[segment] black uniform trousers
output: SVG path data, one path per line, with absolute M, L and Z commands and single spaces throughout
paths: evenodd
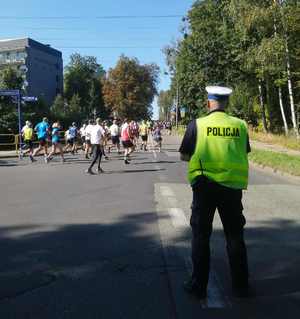
M 89 169 L 93 169 L 92 168 L 97 161 L 98 159 L 98 169 L 100 169 L 101 162 L 102 156 L 102 147 L 98 144 L 92 144 L 92 161 L 90 165 Z
M 242 213 L 243 209 L 242 202 L 242 190 L 238 190 L 229 188 L 208 180 L 205 176 L 201 176 L 197 182 L 193 186 L 193 197 L 191 221 L 192 233 L 192 252 L 193 272 L 192 277 L 202 291 L 206 291 L 209 279 L 210 263 L 210 238 L 212 231 L 213 220 L 216 209 L 218 210 L 223 226 L 227 244 L 227 250 L 231 271 L 232 285 L 234 290 L 247 289 L 248 285 L 248 268 L 247 253 L 244 238 L 244 228 L 246 221 Z

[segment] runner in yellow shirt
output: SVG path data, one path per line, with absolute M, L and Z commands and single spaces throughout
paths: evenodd
M 33 162 L 35 161 L 33 157 L 33 148 L 34 148 L 33 144 L 33 140 L 34 134 L 31 122 L 30 121 L 26 121 L 26 125 L 23 127 L 22 131 L 22 135 L 25 145 L 27 149 L 24 153 L 29 153 L 29 157 L 32 163 Z
M 145 121 L 142 121 L 141 125 L 140 126 L 140 135 L 142 139 L 141 150 L 147 151 L 147 146 L 148 136 L 149 128 Z

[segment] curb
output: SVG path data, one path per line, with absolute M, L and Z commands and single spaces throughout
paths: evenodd
M 250 168 L 254 168 L 261 171 L 266 172 L 274 176 L 278 177 L 287 178 L 294 182 L 300 183 L 300 176 L 293 175 L 268 166 L 263 165 L 256 163 L 252 161 L 249 161 L 250 167 Z
M 18 158 L 20 157 L 16 154 L 10 154 L 4 155 L 0 154 L 0 159 L 14 158 Z

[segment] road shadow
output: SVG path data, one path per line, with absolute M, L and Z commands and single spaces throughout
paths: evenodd
M 45 225 L 34 224 L 0 227 L 0 248 L 2 257 L 0 263 L 0 318 L 75 318 L 170 318 L 170 313 L 167 286 L 167 270 L 163 258 L 161 242 L 157 233 L 157 216 L 155 212 L 125 213 L 120 219 L 107 221 L 102 224 Z M 173 272 L 184 270 L 184 264 L 172 267 Z
M 226 249 L 226 241 L 224 235 L 223 230 L 218 227 L 214 229 L 211 240 L 211 267 L 214 273 L 210 280 L 211 284 L 212 301 L 215 301 L 217 288 L 222 300 L 230 301 L 226 309 L 216 309 L 217 314 L 213 312 L 217 317 L 226 318 L 234 318 L 238 319 L 243 318 L 259 318 L 263 319 L 268 318 L 292 318 L 300 312 L 300 224 L 294 220 L 282 219 L 271 219 L 245 229 L 245 237 L 248 254 L 250 278 L 250 285 L 254 295 L 248 299 L 237 299 L 233 297 L 231 285 L 230 271 Z M 186 230 L 177 237 L 177 245 L 184 255 L 190 255 L 190 250 L 186 248 L 186 240 L 191 241 L 191 230 Z
M 5 159 L 0 159 L 0 167 L 14 167 L 18 165 L 18 163 L 13 160 Z
M 172 256 L 172 263 L 164 259 L 161 241 L 157 227 L 158 218 L 156 212 L 140 212 L 138 213 L 125 213 L 121 218 L 108 220 L 104 223 L 86 224 L 54 225 L 31 224 L 0 227 L 0 249 L 2 257 L 0 263 L 0 318 L 7 318 L 110 318 L 171 318 L 172 309 L 166 288 L 169 276 L 188 275 L 184 259 L 175 256 L 176 248 L 183 241 L 190 240 L 190 230 L 177 233 L 173 240 L 165 244 L 165 248 Z M 256 293 L 254 298 L 242 301 L 232 300 L 232 308 L 218 309 L 218 317 L 225 318 L 296 318 L 300 310 L 300 225 L 293 220 L 281 219 L 274 219 L 263 222 L 254 227 L 246 228 L 245 235 L 248 250 L 250 270 L 250 282 Z M 212 258 L 212 265 L 223 288 L 222 292 L 230 297 L 231 293 L 229 271 L 225 250 L 225 242 L 222 229 L 215 229 L 211 240 Z M 199 301 L 191 300 L 189 306 L 196 306 L 199 312 L 200 306 Z M 215 318 L 215 314 L 208 315 L 205 308 L 203 314 L 205 318 Z M 170 220 L 168 215 L 161 215 L 160 219 Z M 189 254 L 189 248 L 184 248 Z
M 238 300 L 232 299 L 232 303 L 235 310 L 242 310 L 246 318 L 266 318 L 264 311 L 268 310 L 268 317 L 273 318 L 280 318 L 286 316 L 286 308 L 290 309 L 290 314 L 300 313 L 300 225 L 295 220 L 281 219 L 270 219 L 256 224 L 256 226 L 246 227 L 245 232 L 245 239 L 248 252 L 250 280 L 250 284 L 254 294 L 253 298 L 242 300 Z M 212 256 L 212 266 L 215 270 L 222 285 L 224 290 L 228 292 L 229 297 L 232 298 L 230 273 L 225 246 L 226 243 L 223 230 L 217 228 L 213 233 L 211 242 Z
M 134 165 L 153 164 L 151 165 L 156 164 L 172 164 L 179 163 L 179 161 L 170 161 L 163 160 L 159 161 L 153 161 L 155 162 L 151 161 L 143 162 L 134 163 Z
M 164 171 L 167 169 L 161 168 L 159 169 L 143 169 L 137 170 L 139 169 L 122 170 L 106 170 L 105 169 L 104 174 L 125 174 L 136 173 L 155 172 Z

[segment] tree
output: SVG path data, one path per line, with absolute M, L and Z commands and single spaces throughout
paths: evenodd
M 278 131 L 287 130 L 291 125 L 297 135 L 298 129 L 298 123 L 295 115 L 300 96 L 300 92 L 296 89 L 299 82 L 300 52 L 299 48 L 300 40 L 300 9 L 298 1 L 290 0 L 268 0 L 264 1 L 254 0 L 197 0 L 187 15 L 188 27 L 184 29 L 183 38 L 176 46 L 176 60 L 172 65 L 175 70 L 171 86 L 172 90 L 179 82 L 181 103 L 185 105 L 190 116 L 195 117 L 200 115 L 204 110 L 206 97 L 205 86 L 211 84 L 225 84 L 235 89 L 231 101 L 230 109 L 233 114 L 238 114 L 255 125 L 262 126 L 265 130 Z M 172 47 L 165 53 L 172 53 Z M 167 60 L 170 65 L 170 59 L 167 54 Z
M 17 132 L 18 128 L 18 124 L 17 107 L 15 103 L 13 102 L 11 98 L 7 97 L 0 97 L 0 132 L 4 133 L 11 132 Z M 23 84 L 23 79 L 14 68 L 8 67 L 0 71 L 0 89 L 21 89 Z
M 67 111 L 69 121 L 72 122 L 76 122 L 80 121 L 81 117 L 81 100 L 78 94 L 74 94 L 69 103 Z M 70 124 L 69 122 L 68 124 Z
M 79 121 L 92 117 L 96 108 L 98 114 L 105 114 L 102 92 L 102 84 L 101 82 L 105 74 L 103 67 L 97 63 L 96 57 L 88 56 L 84 57 L 77 53 L 70 56 L 70 63 L 66 66 L 64 79 L 65 85 L 65 97 L 69 103 L 75 94 L 80 98 L 80 110 Z
M 159 119 L 163 121 L 170 121 L 171 119 L 171 113 L 172 107 L 174 103 L 174 98 L 173 100 L 172 92 L 169 90 L 165 91 L 160 91 L 158 98 L 159 114 Z
M 181 101 L 187 108 L 189 115 L 196 116 L 204 111 L 205 105 L 206 94 L 204 89 L 206 85 L 222 82 L 229 85 L 234 81 L 240 78 L 240 65 L 237 63 L 239 42 L 237 35 L 233 31 L 233 25 L 231 20 L 224 10 L 226 1 L 219 1 L 207 0 L 205 1 L 196 1 L 188 14 L 187 19 L 189 23 L 189 29 L 184 35 L 183 39 L 178 47 L 178 51 L 176 62 L 176 80 L 179 84 L 180 90 Z
M 93 114 L 94 117 L 106 118 L 108 115 L 108 111 L 105 107 L 103 97 L 103 85 L 102 81 L 98 81 L 97 79 L 93 79 L 91 83 L 89 94 L 89 114 Z
M 53 119 L 54 120 L 64 121 L 66 117 L 66 103 L 62 95 L 58 94 L 60 95 L 57 95 L 52 105 L 50 110 L 51 112 L 51 116 Z
M 114 111 L 118 116 L 138 120 L 148 118 L 152 115 L 152 103 L 157 91 L 156 87 L 158 80 L 159 69 L 157 65 L 151 64 L 141 65 L 136 58 L 129 58 L 123 55 L 122 54 L 115 68 L 110 69 L 104 81 L 103 89 L 105 104 L 113 115 Z
M 13 68 L 11 67 L 6 67 L 1 73 L 0 80 L 0 84 L 1 88 L 6 89 L 21 89 L 23 84 L 23 79 L 19 73 Z

